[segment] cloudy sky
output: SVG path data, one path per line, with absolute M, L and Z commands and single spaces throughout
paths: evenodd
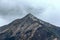
M 60 0 L 0 0 L 0 26 L 1 26 L 5 25 L 18 18 L 21 18 L 25 16 L 26 14 L 31 13 L 40 19 L 41 19 L 50 23 L 57 26 L 60 26 Z

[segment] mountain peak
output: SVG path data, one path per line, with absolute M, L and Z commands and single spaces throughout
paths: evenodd
M 29 17 L 32 17 L 33 15 L 30 13 L 25 16 Z
M 25 18 L 37 21 L 38 20 L 35 16 L 30 13 L 26 15 Z
M 33 15 L 30 13 L 28 14 L 26 15 Z

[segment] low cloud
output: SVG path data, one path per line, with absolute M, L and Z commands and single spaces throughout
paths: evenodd
M 37 1 L 33 0 L 0 0 L 0 23 L 1 27 L 3 25 L 5 25 L 18 18 L 21 18 L 25 16 L 26 14 L 31 13 L 40 19 L 41 19 L 55 25 L 60 26 L 60 22 L 59 24 L 60 20 L 59 22 L 60 18 L 59 20 L 60 14 L 60 10 L 59 12 L 60 8 L 60 4 L 59 0 L 55 1 L 57 0 L 47 0 L 49 1 L 45 0 L 35 0 Z

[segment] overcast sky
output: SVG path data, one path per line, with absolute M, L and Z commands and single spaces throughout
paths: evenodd
M 48 22 L 57 26 L 60 26 L 60 0 L 0 0 L 0 26 L 1 26 L 5 25 L 18 18 L 22 18 L 23 17 L 27 14 L 31 12 L 31 13 L 40 19 L 41 19 Z

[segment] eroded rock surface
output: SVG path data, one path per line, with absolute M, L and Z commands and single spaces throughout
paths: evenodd
M 60 40 L 60 28 L 48 23 L 41 20 L 35 17 L 31 14 L 29 14 L 27 15 L 21 19 L 17 19 L 12 22 L 9 24 L 2 27 L 0 27 L 0 40 Z

